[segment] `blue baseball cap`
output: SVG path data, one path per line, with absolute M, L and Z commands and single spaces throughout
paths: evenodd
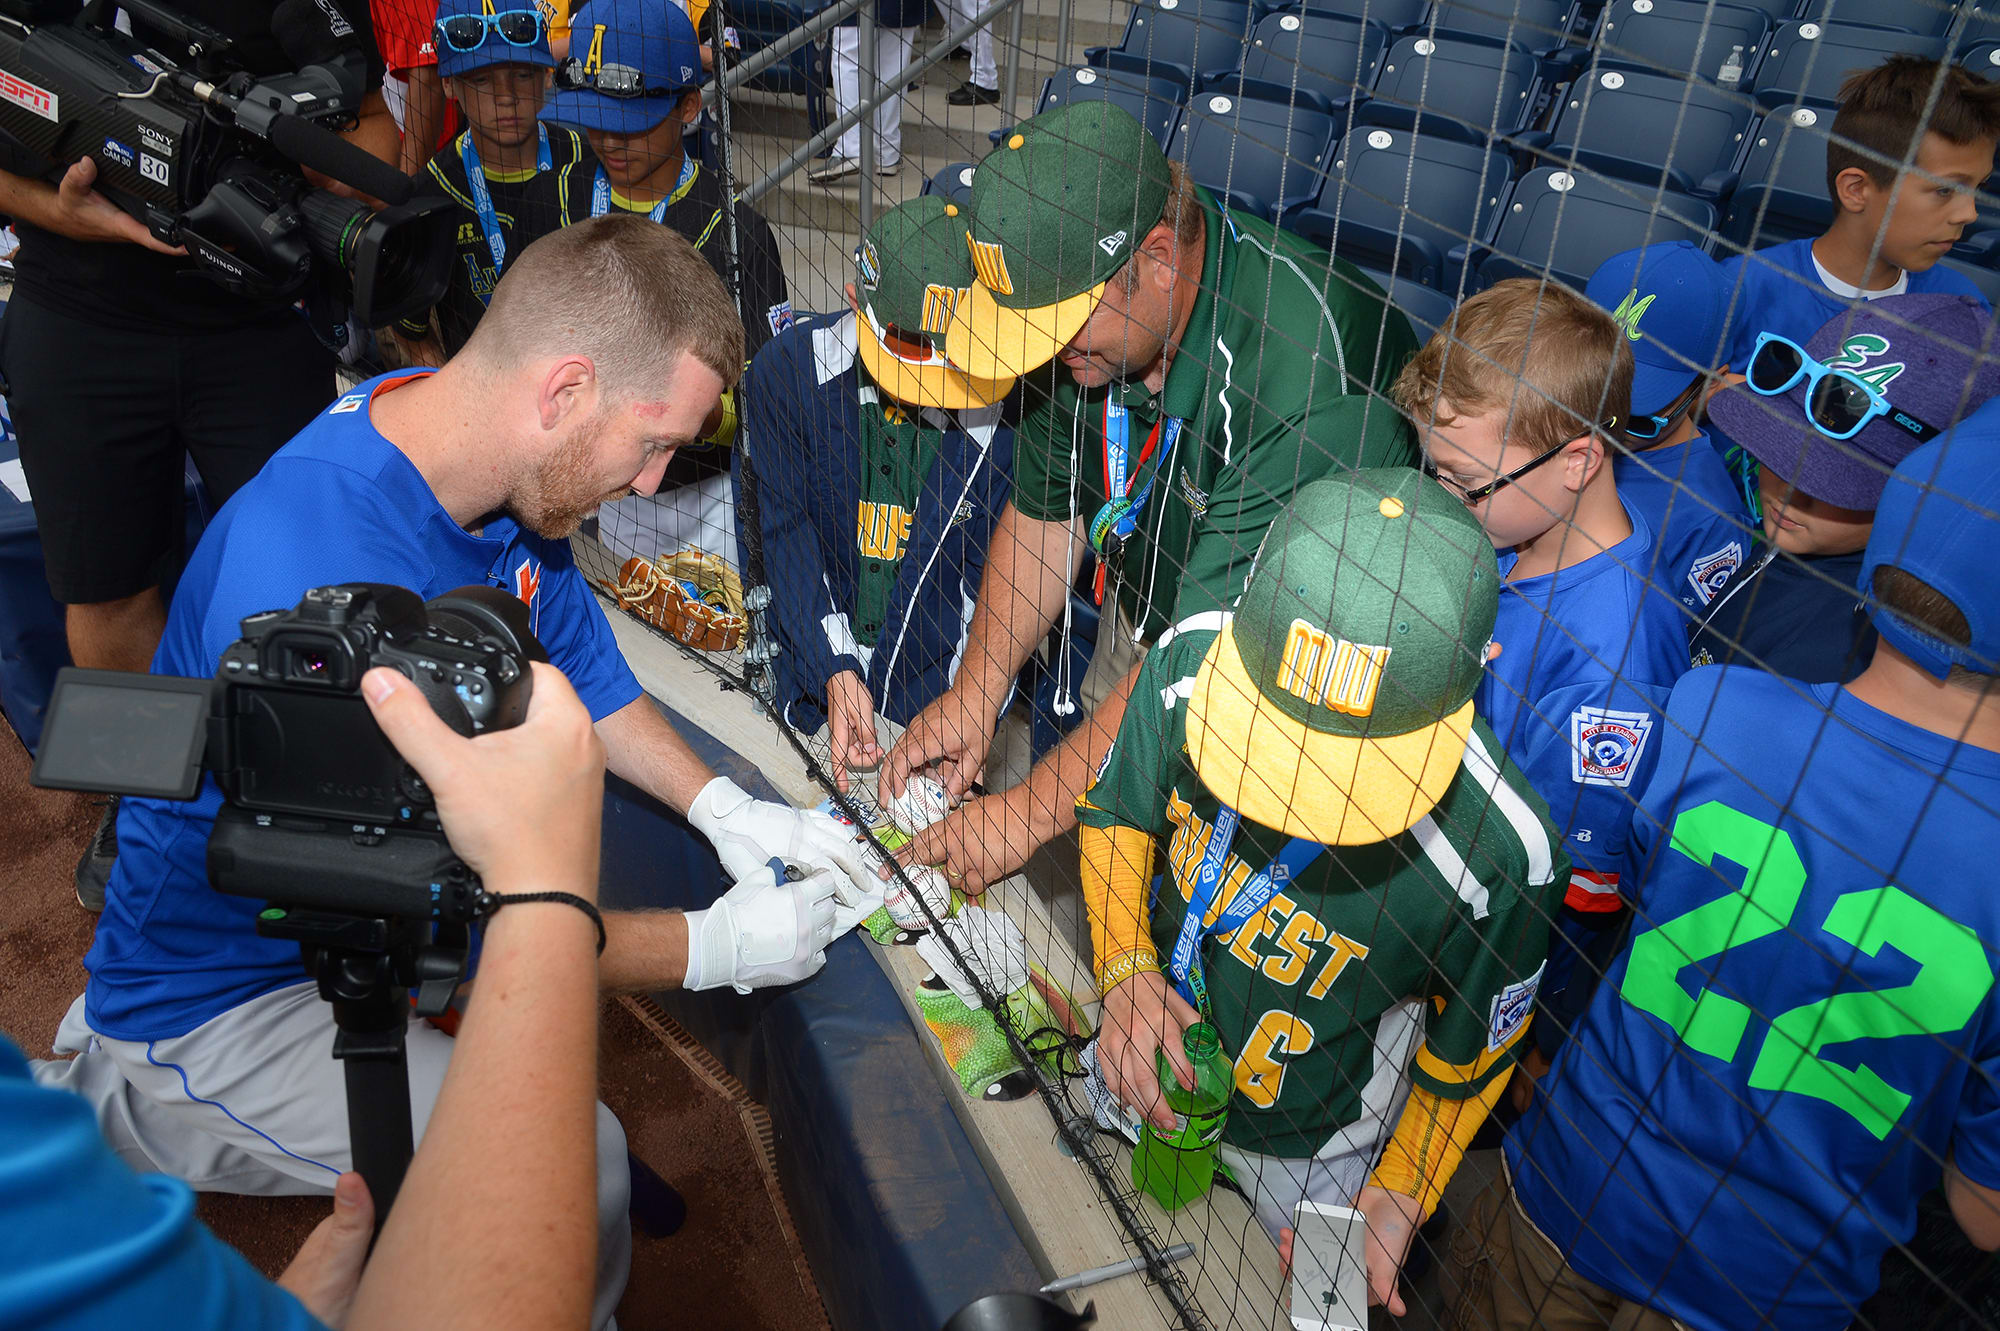
M 1588 280 L 1585 295 L 1611 315 L 1629 337 L 1635 362 L 1630 407 L 1635 418 L 1663 412 L 1702 372 L 1715 369 L 1723 350 L 1729 292 L 1721 267 L 1690 241 L 1675 241 L 1628 250 L 1604 261 Z
M 703 82 L 700 45 L 691 20 L 674 0 L 592 0 L 572 15 L 570 56 L 557 67 L 556 89 L 542 112 L 542 118 L 581 129 L 640 135 L 669 118 L 682 94 Z
M 441 77 L 456 77 L 495 65 L 520 64 L 554 68 L 556 61 L 549 46 L 546 19 L 533 0 L 440 0 L 432 38 Z M 444 32 L 448 22 L 452 20 L 482 19 L 483 31 L 472 50 L 459 50 Z M 532 15 L 533 41 L 520 45 L 509 39 L 504 29 L 527 26 L 514 16 Z M 503 14 L 513 20 L 504 24 L 498 21 Z
M 1859 580 L 1862 591 L 1870 592 L 1875 568 L 1890 564 L 1930 585 L 1960 609 L 1970 626 L 1970 644 L 1949 643 L 1869 600 L 1869 613 L 1880 636 L 1936 677 L 1944 678 L 1955 664 L 1986 675 L 2000 670 L 2000 599 L 1992 595 L 1992 570 L 2000 564 L 2000 399 L 1978 408 L 1945 434 L 1913 450 L 1891 472 L 1878 505 Z

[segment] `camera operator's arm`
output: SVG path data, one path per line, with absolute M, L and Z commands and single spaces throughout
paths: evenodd
M 348 1328 L 433 1325 L 539 1328 L 586 1325 L 595 1273 L 596 930 L 587 915 L 567 904 L 504 905 L 487 923 L 476 995 L 469 1003 L 436 1107 L 355 1299 Z M 537 663 L 531 704 L 523 725 L 467 740 L 449 731 L 410 682 L 391 670 L 371 670 L 362 687 L 384 732 L 431 786 L 452 848 L 499 894 L 559 891 L 595 902 L 602 807 L 603 748 L 580 701 L 558 670 Z
M 405 69 L 406 86 L 403 131 L 400 150 L 400 169 L 406 174 L 414 176 L 423 171 L 433 156 L 446 119 L 447 104 L 437 65 L 432 64 Z
M 153 237 L 146 227 L 93 188 L 97 173 L 96 161 L 86 157 L 69 168 L 58 186 L 0 169 L 0 213 L 78 241 L 105 243 L 134 243 L 170 256 L 186 253 L 182 248 L 167 245 Z

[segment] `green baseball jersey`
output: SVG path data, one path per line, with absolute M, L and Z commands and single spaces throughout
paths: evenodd
M 1153 397 L 1140 382 L 1081 389 L 1059 361 L 1024 379 L 1024 410 L 1017 432 L 1014 503 L 1024 516 L 1037 520 L 1090 522 L 1107 499 L 1105 407 L 1113 399 L 1130 411 L 1130 484 L 1146 437 L 1165 414 L 1185 425 L 1117 562 L 1121 601 L 1143 639 L 1196 612 L 1226 608 L 1235 599 L 1265 530 L 1292 493 L 1305 482 L 1349 468 L 1416 464 L 1412 433 L 1384 393 L 1417 347 L 1408 323 L 1352 265 L 1258 219 L 1223 214 L 1200 189 L 1206 223 L 1206 247 L 1200 290 L 1160 395 Z
M 1214 1021 L 1236 1070 L 1225 1140 L 1245 1150 L 1291 1158 L 1311 1157 L 1339 1130 L 1371 1118 L 1386 1138 L 1389 1100 L 1405 1069 L 1381 1064 L 1375 1036 L 1383 1016 L 1413 997 L 1427 1001 L 1425 1036 L 1406 1073 L 1441 1098 L 1469 1098 L 1512 1062 L 1511 1046 L 1529 1017 L 1570 868 L 1543 804 L 1484 724 L 1476 721 L 1459 773 L 1436 808 L 1406 833 L 1372 845 L 1330 847 L 1277 886 L 1266 906 L 1230 935 L 1205 934 L 1199 954 Z M 1151 906 L 1149 932 L 1165 969 L 1187 913 L 1220 804 L 1200 781 L 1186 751 L 1186 702 L 1205 653 L 1229 616 L 1212 612 L 1169 629 L 1142 666 L 1114 747 L 1078 807 L 1081 821 L 1097 827 L 1126 826 L 1150 833 L 1163 853 Z M 1239 825 L 1210 913 L 1218 915 L 1253 872 L 1268 870 L 1291 838 L 1246 820 Z
M 927 424 L 896 402 L 878 398 L 872 386 L 864 388 L 857 407 L 860 442 L 860 493 L 857 512 L 856 604 L 850 627 L 859 643 L 872 647 L 886 618 L 889 601 L 914 524 L 918 502 L 943 442 L 943 430 Z M 919 414 L 934 420 L 943 418 L 934 412 Z

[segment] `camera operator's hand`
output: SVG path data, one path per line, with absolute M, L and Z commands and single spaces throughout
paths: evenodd
M 373 1234 L 374 1207 L 366 1183 L 358 1173 L 351 1171 L 341 1175 L 335 1185 L 333 1213 L 314 1229 L 276 1282 L 294 1295 L 316 1319 L 337 1330 L 344 1325 L 361 1279 Z
M 98 173 L 95 160 L 85 157 L 70 167 L 56 188 L 44 197 L 44 207 L 16 210 L 27 213 L 27 220 L 76 241 L 103 243 L 130 242 L 167 255 L 184 255 L 186 249 L 168 245 L 156 239 L 146 227 L 93 188 Z
M 707 910 L 687 912 L 688 958 L 683 988 L 693 990 L 731 985 L 743 994 L 755 988 L 799 982 L 817 971 L 824 964 L 825 950 L 834 935 L 835 910 L 840 894 L 837 874 L 825 868 L 811 869 L 802 881 L 788 881 L 774 861 L 745 877 Z
M 713 844 L 727 878 L 740 883 L 762 871 L 768 860 L 775 856 L 816 869 L 832 870 L 846 877 L 838 886 L 847 905 L 882 888 L 860 851 L 867 844 L 825 813 L 756 800 L 727 777 L 716 777 L 703 787 L 689 809 L 688 821 Z
M 562 673 L 550 665 L 535 663 L 530 704 L 522 725 L 466 739 L 446 726 L 411 680 L 394 670 L 377 666 L 363 677 L 362 690 L 383 733 L 429 785 L 451 848 L 495 890 L 562 890 L 596 900 L 605 753 L 587 711 Z

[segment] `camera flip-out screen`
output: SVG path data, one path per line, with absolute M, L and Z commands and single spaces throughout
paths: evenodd
M 199 788 L 212 682 L 205 680 L 68 668 L 59 673 L 48 711 L 48 719 L 32 775 L 35 786 L 103 793 L 124 793 L 171 800 L 191 799 Z

